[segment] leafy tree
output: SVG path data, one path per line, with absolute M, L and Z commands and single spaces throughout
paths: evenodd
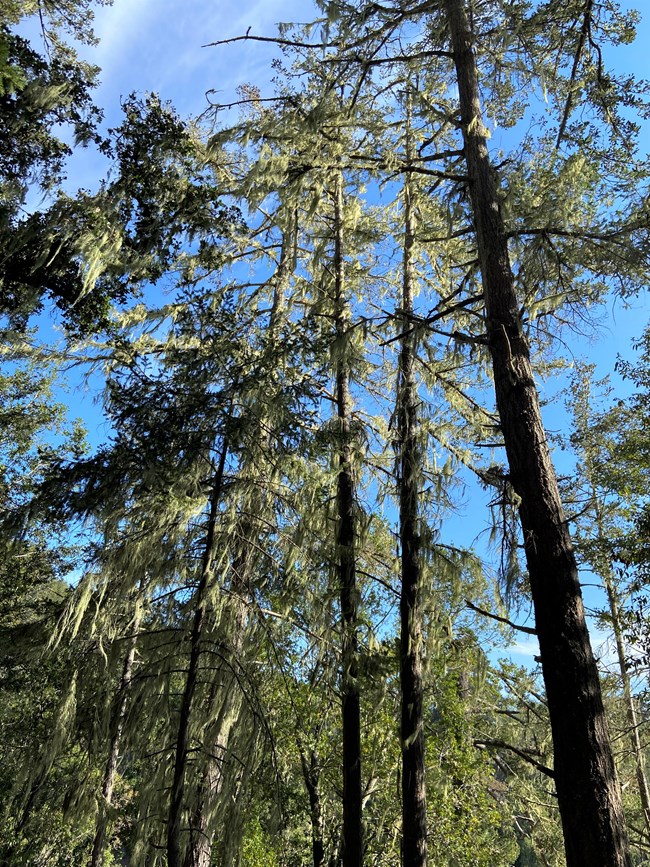
M 69 733 L 60 713 L 69 670 L 76 662 L 69 654 L 54 655 L 46 652 L 47 641 L 71 593 L 65 578 L 76 565 L 79 552 L 64 542 L 61 523 L 41 521 L 27 524 L 20 522 L 23 531 L 14 543 L 3 533 L 0 578 L 0 722 L 3 737 L 2 832 L 0 844 L 3 859 L 13 864 L 29 858 L 35 863 L 73 864 L 84 838 L 84 833 L 65 826 L 65 795 L 75 774 L 81 772 L 79 757 L 73 749 L 63 758 L 47 745 L 53 741 L 66 742 Z M 83 432 L 78 428 L 69 429 L 64 420 L 64 408 L 51 400 L 52 375 L 22 363 L 0 377 L 0 488 L 5 522 L 10 522 L 31 504 L 34 491 L 52 463 L 83 452 Z
M 80 296 L 81 272 L 69 245 L 54 245 L 52 219 L 41 211 L 24 218 L 22 213 L 30 186 L 37 185 L 44 193 L 53 194 L 61 182 L 71 148 L 60 136 L 59 128 L 71 128 L 76 141 L 83 144 L 102 143 L 96 129 L 102 113 L 92 103 L 91 93 L 99 69 L 79 60 L 72 46 L 64 41 L 66 33 L 86 43 L 94 39 L 91 28 L 93 3 L 83 0 L 70 0 L 56 5 L 21 2 L 3 4 L 3 22 L 0 35 L 0 58 L 2 82 L 0 90 L 0 231 L 3 251 L 1 267 L 0 310 L 12 326 L 23 327 L 30 314 L 40 308 L 42 295 L 47 292 L 70 316 L 73 302 Z M 25 39 L 12 28 L 26 17 L 39 13 L 43 48 L 40 53 Z
M 615 551 L 620 551 L 622 538 L 630 529 L 625 518 L 626 506 L 621 509 L 615 500 L 617 493 L 611 486 L 612 477 L 617 473 L 606 466 L 612 441 L 606 432 L 616 415 L 615 410 L 598 419 L 594 405 L 593 391 L 600 384 L 592 382 L 594 370 L 593 366 L 578 369 L 572 381 L 573 398 L 569 407 L 573 417 L 573 429 L 570 440 L 578 458 L 576 468 L 577 478 L 573 493 L 576 504 L 576 532 L 579 555 L 602 581 L 607 601 L 607 607 L 603 619 L 613 629 L 619 673 L 625 706 L 631 751 L 634 758 L 636 782 L 646 829 L 649 827 L 650 794 L 645 769 L 644 749 L 642 745 L 626 645 L 624 599 L 627 591 L 620 580 L 622 576 Z

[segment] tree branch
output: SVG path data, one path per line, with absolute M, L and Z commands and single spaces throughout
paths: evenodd
M 499 622 L 503 623 L 518 631 L 531 635 L 536 636 L 538 632 L 533 628 L 519 625 L 506 618 L 491 613 L 475 605 L 468 600 L 465 600 L 466 606 L 475 612 Z
M 292 47 L 314 49 L 335 48 L 340 47 L 340 43 L 333 42 L 309 43 L 277 37 L 268 37 L 246 34 L 205 44 L 200 47 L 214 47 L 248 40 Z
M 474 740 L 473 745 L 478 748 L 486 748 L 505 749 L 515 754 L 533 766 L 542 773 L 554 780 L 554 771 L 546 766 L 535 760 L 532 756 L 540 753 L 529 749 L 520 749 L 503 741 L 495 740 Z
M 573 89 L 577 73 L 585 42 L 590 30 L 591 24 L 591 16 L 593 4 L 593 0 L 588 0 L 585 7 L 583 27 L 582 26 L 573 62 L 569 84 L 569 91 L 566 102 L 562 119 L 560 125 L 556 142 L 556 150 L 560 146 L 573 105 L 574 90 Z

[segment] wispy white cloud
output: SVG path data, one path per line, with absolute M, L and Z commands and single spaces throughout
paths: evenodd
M 277 21 L 284 20 L 300 20 L 307 13 L 314 14 L 309 4 L 292 0 L 284 3 L 268 2 L 243 3 L 229 2 L 215 5 L 203 0 L 196 4 L 200 9 L 199 15 L 187 21 L 181 49 L 175 58 L 173 67 L 167 67 L 161 77 L 161 92 L 175 90 L 174 102 L 184 101 L 187 112 L 194 113 L 205 108 L 205 91 L 214 90 L 224 102 L 234 98 L 236 87 L 242 83 L 254 83 L 263 90 L 268 90 L 273 73 L 271 59 L 279 53 L 276 47 L 253 41 L 238 43 L 226 46 L 209 46 L 213 42 L 245 34 L 249 28 L 256 35 L 275 35 Z
M 182 116 L 197 116 L 207 107 L 206 92 L 214 89 L 218 100 L 229 102 L 236 99 L 236 87 L 243 83 L 253 83 L 266 93 L 270 92 L 273 73 L 271 61 L 278 53 L 277 47 L 253 41 L 218 47 L 201 47 L 217 40 L 245 34 L 248 28 L 256 35 L 275 35 L 277 21 L 307 21 L 317 17 L 312 3 L 302 0 L 125 0 L 114 0 L 113 6 L 99 8 L 93 26 L 100 41 L 95 47 L 81 46 L 80 51 L 86 59 L 100 67 L 100 85 L 94 97 L 105 113 L 106 126 L 114 126 L 121 121 L 120 102 L 131 93 L 155 92 L 173 104 Z M 67 186 L 72 192 L 79 186 L 93 190 L 106 170 L 105 161 L 92 150 L 77 152 L 71 161 Z
M 274 35 L 276 21 L 310 20 L 317 14 L 310 3 L 288 0 L 283 3 L 264 0 L 226 0 L 216 3 L 211 0 L 115 0 L 114 5 L 101 10 L 97 15 L 95 28 L 101 44 L 86 55 L 102 69 L 99 95 L 111 119 L 117 111 L 120 98 L 132 91 L 154 91 L 173 102 L 182 114 L 198 113 L 206 107 L 205 92 L 212 89 L 223 95 L 224 101 L 232 98 L 238 84 L 250 81 L 266 91 L 273 75 L 271 61 L 278 51 L 272 46 L 253 41 L 218 47 L 203 47 L 209 43 L 246 33 L 249 27 L 257 35 Z
M 124 55 L 130 53 L 134 41 L 141 39 L 146 33 L 146 21 L 154 15 L 158 4 L 156 0 L 113 0 L 113 4 L 102 8 L 96 13 L 94 27 L 95 33 L 99 40 L 99 44 L 93 51 L 93 61 L 102 68 L 105 75 L 110 75 L 115 66 Z

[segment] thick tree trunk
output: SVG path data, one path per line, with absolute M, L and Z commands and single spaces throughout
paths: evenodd
M 184 803 L 185 773 L 189 748 L 189 731 L 199 670 L 202 637 L 207 609 L 206 594 L 212 574 L 218 507 L 222 496 L 223 478 L 228 446 L 224 439 L 211 495 L 206 537 L 199 583 L 196 594 L 195 612 L 190 641 L 190 657 L 184 691 L 182 696 L 176 745 L 174 770 L 167 830 L 167 845 L 168 867 L 183 867 L 182 848 L 182 818 Z
M 427 835 L 425 769 L 425 745 L 423 717 L 422 641 L 423 631 L 421 549 L 419 527 L 419 490 L 421 479 L 421 452 L 418 441 L 418 399 L 414 365 L 415 357 L 415 332 L 412 326 L 413 302 L 413 273 L 414 221 L 410 176 L 407 175 L 404 196 L 404 215 L 405 221 L 401 331 L 401 344 L 397 401 L 399 452 L 399 508 L 401 560 L 400 633 L 401 733 L 402 765 L 402 864 L 406 867 L 424 867 L 427 863 Z
M 124 662 L 113 715 L 110 726 L 110 738 L 109 751 L 102 784 L 102 801 L 99 806 L 96 828 L 90 863 L 91 867 L 102 867 L 104 860 L 104 853 L 105 841 L 109 818 L 108 814 L 111 806 L 115 779 L 119 760 L 119 755 L 129 693 L 132 677 L 142 612 L 136 606 L 136 612 L 131 626 L 132 632 Z
M 496 399 L 510 470 L 510 482 L 520 501 L 519 507 L 554 744 L 556 785 L 568 867 L 629 867 L 630 861 L 622 806 L 605 717 L 597 668 L 590 646 L 576 564 L 542 422 L 526 337 L 523 332 L 499 203 L 496 176 L 489 157 L 479 100 L 478 77 L 464 0 L 445 0 L 458 83 L 465 154 L 486 308 L 489 347 L 492 355 Z
M 358 683 L 357 592 L 356 584 L 354 483 L 352 466 L 351 427 L 352 401 L 350 391 L 349 361 L 347 347 L 349 340 L 347 306 L 344 292 L 343 233 L 343 197 L 342 180 L 339 175 L 336 182 L 334 224 L 335 323 L 338 348 L 336 367 L 337 412 L 339 423 L 339 469 L 337 481 L 337 564 L 342 624 L 342 678 L 341 682 L 343 739 L 343 867 L 361 867 L 363 860 L 360 717 L 360 700 Z

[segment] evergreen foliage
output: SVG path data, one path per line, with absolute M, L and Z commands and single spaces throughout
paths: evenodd
M 620 364 L 638 394 L 601 412 L 591 407 L 592 371 L 585 367 L 571 394 L 577 478 L 565 493 L 578 561 L 603 580 L 618 650 L 618 677 L 601 676 L 631 839 L 628 847 L 611 777 L 612 810 L 591 811 L 588 794 L 567 780 L 566 731 L 588 764 L 591 747 L 561 702 L 550 659 L 579 681 L 577 656 L 591 666 L 586 630 L 549 638 L 548 625 L 570 586 L 573 612 L 582 610 L 578 580 L 562 583 L 551 568 L 543 582 L 533 534 L 543 541 L 528 478 L 541 466 L 559 534 L 541 555 L 563 552 L 574 563 L 538 410 L 534 379 L 566 366 L 560 347 L 615 292 L 627 299 L 648 283 L 648 167 L 636 150 L 637 118 L 647 115 L 645 86 L 605 69 L 602 46 L 632 40 L 635 16 L 591 2 L 317 3 L 318 20 L 279 29 L 276 91 L 267 100 L 251 82 L 239 89 L 240 119 L 224 129 L 217 113 L 187 122 L 156 95 L 127 97 L 122 123 L 101 138 L 90 94 L 97 71 L 79 61 L 63 37 L 91 40 L 87 0 L 37 4 L 0 0 L 0 238 L 2 242 L 0 306 L 12 355 L 0 379 L 0 490 L 3 508 L 0 600 L 1 859 L 9 865 L 123 864 L 168 867 L 426 865 L 582 865 L 580 833 L 566 812 L 569 794 L 597 829 L 592 852 L 617 835 L 616 864 L 646 863 L 650 815 L 643 788 L 648 708 L 637 687 L 647 661 L 647 487 L 648 333 L 637 365 Z M 90 454 L 77 427 L 66 431 L 48 379 L 18 359 L 29 320 L 50 298 L 62 313 L 67 356 L 103 378 L 102 406 L 112 434 Z M 60 186 L 70 148 L 57 137 L 59 124 L 71 124 L 78 144 L 99 146 L 112 167 L 95 191 L 64 195 Z M 490 492 L 493 546 L 460 547 L 450 529 L 452 513 L 477 485 Z M 498 659 L 505 642 L 520 630 L 540 638 L 544 676 Z M 14 25 L 37 10 L 43 15 L 43 52 L 16 34 Z M 34 183 L 51 196 L 45 209 L 25 216 L 23 209 Z M 508 154 L 492 151 L 488 127 L 507 129 Z M 600 768 L 613 752 L 598 713 L 598 743 Z M 512 622 L 534 604 L 537 628 Z M 597 711 L 599 681 L 594 663 L 588 691 Z

